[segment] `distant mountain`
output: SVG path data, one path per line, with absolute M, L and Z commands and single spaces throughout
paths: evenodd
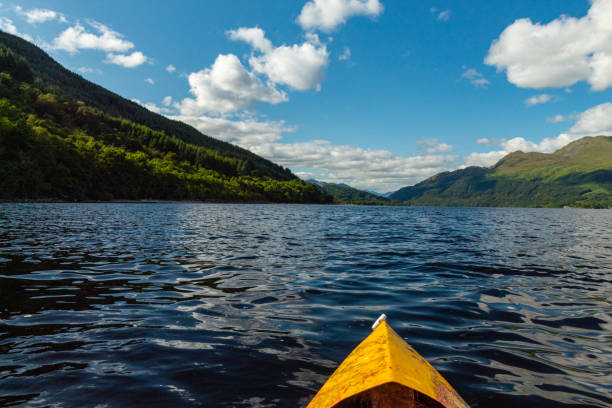
M 379 192 L 373 190 L 367 189 L 365 189 L 361 190 L 371 194 L 376 195 L 374 196 L 384 197 L 384 194 L 380 194 Z
M 380 194 L 380 196 L 387 198 L 394 194 L 397 191 L 391 191 L 389 192 L 388 192 Z
M 332 200 L 317 189 L 301 181 L 287 169 L 237 146 L 204 135 L 189 125 L 158 115 L 67 70 L 36 46 L 15 36 L 0 31 L 0 199 L 55 199 L 76 200 L 141 199 L 146 198 L 176 200 L 182 199 L 236 201 L 324 202 Z
M 612 137 L 600 136 L 596 137 L 585 137 L 573 142 L 551 154 L 517 151 L 507 155 L 491 168 L 473 167 L 438 174 L 413 186 L 403 188 L 392 194 L 390 199 L 404 202 L 411 205 L 474 206 L 541 207 L 559 207 L 568 206 L 606 208 L 612 206 Z
M 331 196 L 337 201 L 342 202 L 385 202 L 390 201 L 385 198 L 369 192 L 357 189 L 343 183 L 337 184 L 324 182 L 312 179 L 305 181 L 318 187 L 322 191 Z

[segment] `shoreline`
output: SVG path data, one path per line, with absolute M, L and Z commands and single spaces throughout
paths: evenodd
M 0 199 L 0 203 L 25 203 L 34 204 L 38 203 L 71 204 L 83 204 L 87 203 L 110 204 L 177 204 L 181 203 L 206 204 L 296 204 L 319 205 L 323 205 L 338 204 L 336 203 L 307 203 L 283 202 L 261 201 L 235 201 L 213 200 L 174 200 L 152 199 L 131 200 L 127 199 L 107 200 L 73 200 L 51 199 L 16 199 L 10 200 L 4 199 Z
M 499 209 L 504 208 L 521 209 L 553 209 L 576 210 L 612 210 L 612 207 L 608 208 L 582 207 L 565 206 L 561 207 L 518 207 L 496 206 L 463 206 L 417 205 L 412 205 L 405 203 L 398 203 L 350 202 L 313 203 L 258 201 L 234 201 L 212 200 L 172 200 L 152 199 L 130 200 L 126 199 L 108 200 L 72 200 L 52 199 L 0 199 L 0 204 L 9 203 L 34 204 L 245 204 L 243 205 L 254 204 L 287 205 L 316 205 L 335 206 L 339 205 L 354 206 L 362 206 L 367 207 L 371 206 L 390 207 L 424 207 L 447 208 L 494 208 Z

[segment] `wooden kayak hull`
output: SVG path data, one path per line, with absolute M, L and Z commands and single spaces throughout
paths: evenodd
M 446 380 L 421 356 L 398 335 L 386 322 L 382 321 L 367 338 L 360 343 L 340 365 L 311 401 L 307 408 L 331 408 L 368 407 L 377 408 L 396 407 L 425 407 L 470 408 Z

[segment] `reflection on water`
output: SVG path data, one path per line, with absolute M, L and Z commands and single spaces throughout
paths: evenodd
M 162 204 L 0 204 L 0 406 L 227 406 L 244 407 L 303 406 L 345 356 L 369 333 L 369 325 L 383 311 L 395 329 L 445 376 L 473 407 L 557 406 L 610 406 L 612 389 L 612 211 L 266 205 Z

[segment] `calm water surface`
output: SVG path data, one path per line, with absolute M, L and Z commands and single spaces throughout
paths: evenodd
M 57 407 L 277 407 L 304 406 L 343 358 L 370 332 L 370 325 L 382 311 L 399 334 L 436 367 L 449 380 L 472 407 L 561 407 L 612 406 L 612 210 L 429 208 L 271 205 L 159 204 L 0 204 L 0 406 Z

